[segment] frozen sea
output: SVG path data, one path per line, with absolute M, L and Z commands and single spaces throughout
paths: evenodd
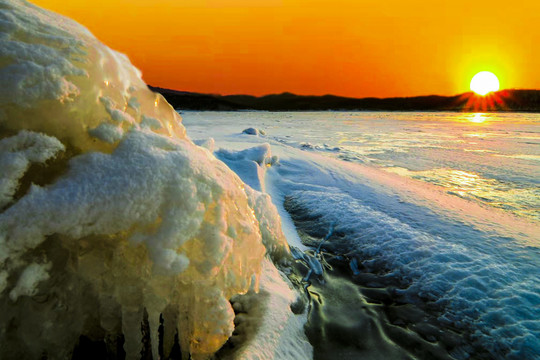
M 349 295 L 329 296 L 339 281 L 320 275 L 318 281 L 310 282 L 311 296 L 322 295 L 316 306 L 311 305 L 307 331 L 312 343 L 320 341 L 326 345 L 315 346 L 316 358 L 331 358 L 337 354 L 344 358 L 469 358 L 540 359 L 540 114 L 511 113 L 345 112 L 186 112 L 181 113 L 189 137 L 200 142 L 212 137 L 216 143 L 212 151 L 253 188 L 269 193 L 280 212 L 289 244 L 317 260 L 326 273 L 329 268 L 338 272 L 340 264 L 348 264 L 339 273 L 356 285 Z M 240 151 L 261 146 L 280 159 L 263 173 L 250 166 L 250 153 Z M 372 325 L 360 326 L 362 315 L 356 308 L 375 313 Z M 250 127 L 263 131 L 258 135 L 242 134 L 243 130 Z M 360 341 L 370 331 L 379 335 Z M 340 334 L 339 339 L 329 339 L 332 332 Z M 333 257 L 338 259 L 339 264 L 325 261 Z M 347 333 L 353 334 L 351 340 L 343 340 Z M 324 314 L 315 318 L 315 308 Z

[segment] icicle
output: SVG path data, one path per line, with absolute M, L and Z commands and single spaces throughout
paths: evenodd
M 160 316 L 160 312 L 154 309 L 147 309 L 148 315 L 148 319 L 150 330 L 151 347 L 153 359 L 158 360 L 159 358 L 159 336 Z
M 111 334 L 118 334 L 121 329 L 120 306 L 113 296 L 111 295 L 102 294 L 99 299 L 100 307 L 100 326 L 104 329 L 106 333 Z
M 178 331 L 178 339 L 180 347 L 182 354 L 182 360 L 189 360 L 191 352 L 191 345 L 190 340 L 195 341 L 192 338 L 192 329 L 190 315 L 185 306 L 180 305 L 178 309 L 179 311 L 176 327 Z M 193 303 L 189 303 L 189 308 L 192 309 Z
M 143 307 L 136 308 L 132 307 L 122 307 L 122 328 L 125 340 L 124 347 L 126 354 L 126 359 L 136 359 L 140 358 L 141 346 L 141 341 L 142 337 L 141 332 L 141 324 L 143 317 Z
M 104 337 L 104 341 L 107 349 L 107 353 L 111 354 L 112 358 L 118 358 L 118 342 L 122 332 L 122 320 L 120 316 L 121 312 L 121 308 L 120 306 L 113 296 L 102 294 L 99 299 L 100 324 L 101 328 L 105 330 L 106 335 Z
M 164 322 L 163 327 L 164 327 L 163 340 L 163 350 L 165 358 L 169 356 L 174 344 L 177 331 L 178 317 L 178 312 L 176 307 L 172 305 L 167 306 L 163 312 L 163 318 Z

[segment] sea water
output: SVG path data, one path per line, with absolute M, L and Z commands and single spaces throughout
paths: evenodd
M 332 227 L 337 235 L 330 238 L 324 245 L 327 250 L 346 257 L 353 274 L 374 274 L 377 279 L 372 287 L 391 287 L 393 302 L 415 305 L 431 314 L 439 331 L 457 333 L 465 342 L 446 347 L 453 358 L 539 358 L 540 347 L 540 114 L 511 113 L 348 112 L 184 112 L 182 116 L 189 136 L 193 139 L 215 138 L 216 149 L 242 150 L 261 143 L 269 143 L 273 153 L 280 157 L 280 163 L 266 173 L 267 189 L 281 213 L 285 232 L 292 246 L 316 247 Z M 263 134 L 256 136 L 241 133 L 248 126 L 263 130 Z M 423 337 L 434 343 L 443 341 L 434 332 Z M 304 243 L 300 244 L 298 233 L 304 234 Z M 238 173 L 248 183 L 246 173 Z M 419 324 L 402 325 L 411 329 Z

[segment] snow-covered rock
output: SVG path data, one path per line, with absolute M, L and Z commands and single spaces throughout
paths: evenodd
M 267 198 L 255 195 L 227 166 L 212 155 L 212 144 L 206 143 L 208 151 L 193 144 L 186 136 L 180 117 L 160 95 L 150 91 L 126 56 L 106 47 L 84 28 L 73 21 L 20 0 L 2 0 L 0 18 L 0 167 L 0 359 L 69 357 L 80 335 L 108 341 L 123 333 L 127 358 L 137 358 L 141 348 L 140 322 L 147 311 L 154 359 L 158 358 L 158 330 L 161 314 L 164 321 L 163 347 L 165 352 L 171 350 L 177 328 L 183 351 L 189 351 L 194 358 L 205 358 L 214 353 L 232 335 L 234 314 L 229 299 L 256 287 L 267 245 L 271 253 L 288 251 L 276 210 Z

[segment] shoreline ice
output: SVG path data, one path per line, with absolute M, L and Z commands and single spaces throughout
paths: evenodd
M 127 358 L 136 358 L 142 348 L 141 322 L 147 317 L 152 355 L 157 359 L 162 348 L 166 356 L 175 343 L 176 331 L 185 358 L 204 359 L 215 353 L 233 335 L 235 314 L 229 301 L 232 297 L 272 286 L 268 274 L 279 275 L 265 257 L 280 261 L 290 253 L 276 211 L 266 195 L 251 189 L 209 151 L 194 145 L 186 135 L 180 117 L 161 96 L 150 91 L 126 56 L 110 49 L 74 21 L 39 8 L 23 0 L 3 0 L 2 4 L 0 50 L 1 107 L 0 113 L 0 237 L 0 357 L 6 359 L 47 357 L 52 359 L 70 357 L 81 336 L 104 342 L 108 352 L 114 355 L 121 337 Z M 268 351 L 280 351 L 279 333 L 264 323 L 275 315 L 261 305 L 260 326 L 272 340 L 266 345 Z M 285 306 L 293 298 L 287 285 L 279 283 L 279 294 L 267 294 L 267 306 Z M 293 330 L 302 322 L 286 307 L 278 312 Z M 299 344 L 299 354 L 310 354 L 310 346 Z
M 385 316 L 404 312 L 397 325 L 385 323 L 384 316 L 377 319 L 383 322 L 386 335 L 395 341 L 387 350 L 399 343 L 398 339 L 412 336 L 396 330 L 411 327 L 417 331 L 418 341 L 446 345 L 448 350 L 428 348 L 432 356 L 462 359 L 479 356 L 501 359 L 535 358 L 540 348 L 538 328 L 540 289 L 536 280 L 539 267 L 538 223 L 446 193 L 434 184 L 427 184 L 362 163 L 334 158 L 333 145 L 314 144 L 310 150 L 300 145 L 318 134 L 318 130 L 304 130 L 305 121 L 296 122 L 295 116 L 310 118 L 324 125 L 321 114 L 245 113 L 228 113 L 184 112 L 187 133 L 194 138 L 213 137 L 217 153 L 226 152 L 248 153 L 268 142 L 272 154 L 279 157 L 279 165 L 268 168 L 263 180 L 278 209 L 285 207 L 305 242 L 313 248 L 318 247 L 331 225 L 335 226 L 335 234 L 322 245 L 328 256 L 341 256 L 349 261 L 351 276 L 348 281 L 358 283 L 363 292 L 396 308 Z M 265 137 L 246 136 L 239 132 L 245 127 L 262 128 L 266 133 Z M 329 122 L 326 131 L 329 141 L 335 141 L 332 131 L 341 131 Z M 320 286 L 315 289 L 322 304 L 326 303 Z M 244 179 L 254 175 L 243 173 L 248 167 L 236 168 Z M 407 320 L 407 312 L 417 315 L 417 323 Z M 328 328 L 339 326 L 329 319 Z M 397 310 L 409 306 L 410 310 Z M 421 320 L 424 315 L 429 321 Z
M 333 275 L 326 294 L 306 313 L 295 315 L 291 309 L 300 296 L 291 286 L 308 286 L 309 278 L 290 273 L 287 281 L 274 265 L 290 263 L 289 245 L 311 266 L 323 294 L 325 269 L 332 266 L 310 248 L 330 234 L 320 249 L 349 265 L 353 278 L 366 277 L 362 290 L 396 306 L 413 305 L 440 310 L 436 323 L 410 323 L 428 347 L 442 353 L 441 357 L 463 359 L 478 354 L 499 358 L 534 358 L 540 351 L 538 323 L 540 302 L 537 224 L 441 191 L 433 184 L 425 184 L 369 166 L 391 153 L 402 155 L 401 163 L 409 159 L 403 148 L 418 149 L 424 145 L 392 132 L 390 139 L 380 135 L 396 121 L 377 118 L 382 132 L 333 144 L 331 123 L 291 139 L 300 132 L 289 114 L 255 113 L 213 114 L 183 113 L 188 125 L 161 96 L 150 91 L 126 56 L 107 48 L 77 23 L 19 0 L 3 0 L 2 5 L 0 120 L 0 209 L 0 353 L 1 358 L 69 358 L 81 335 L 104 343 L 107 351 L 114 355 L 122 337 L 127 358 L 136 358 L 142 347 L 141 322 L 147 317 L 152 355 L 155 359 L 172 349 L 177 332 L 184 357 L 208 358 L 229 341 L 236 349 L 222 354 L 227 359 L 313 358 L 313 333 L 336 329 L 341 341 L 356 341 L 350 329 L 373 330 L 374 339 L 386 339 L 387 331 L 411 335 L 405 323 L 377 323 L 387 319 L 368 305 L 362 296 L 348 298 L 343 289 L 356 296 L 359 290 L 352 281 Z M 450 345 L 450 354 L 433 345 L 432 336 L 445 327 L 459 330 L 469 343 Z M 529 154 L 519 154 L 519 179 L 527 177 Z M 340 300 L 358 315 L 363 328 L 340 309 Z M 330 315 L 313 311 L 324 308 L 325 296 L 334 296 Z M 468 167 L 487 149 L 468 149 Z M 318 315 L 331 317 L 323 329 L 309 323 Z M 427 137 L 430 151 L 441 151 L 440 139 Z M 481 166 L 486 173 L 497 171 L 498 162 Z M 515 160 L 516 154 L 500 154 L 498 161 Z M 387 350 L 396 355 L 397 342 L 390 342 Z M 256 129 L 257 136 L 241 133 L 246 128 Z M 368 128 L 370 124 L 357 121 L 350 126 Z M 386 288 L 377 287 L 384 279 L 393 285 Z M 272 135 L 278 128 L 287 133 L 280 137 Z M 305 124 L 310 114 L 297 114 Z M 479 137 L 474 132 L 462 137 Z M 226 123 L 233 117 L 242 121 Z

